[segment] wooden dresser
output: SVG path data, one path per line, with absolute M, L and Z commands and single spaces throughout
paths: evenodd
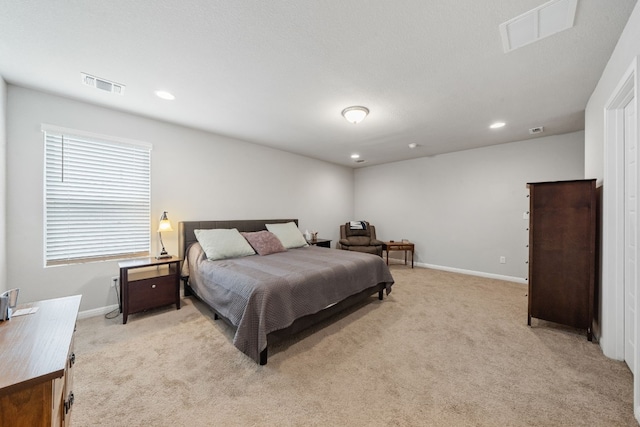
M 74 335 L 81 295 L 43 301 L 21 305 L 16 308 L 38 307 L 38 312 L 16 317 L 4 322 L 0 322 L 0 427 L 13 427 L 66 426 L 70 424 L 70 414 L 74 398 L 72 389 L 73 367 L 75 361 L 74 346 Z
M 596 180 L 591 180 L 568 181 L 533 183 L 528 184 L 530 195 L 529 248 L 529 295 L 528 324 L 531 325 L 531 317 L 536 318 L 587 330 L 587 339 L 592 340 L 592 330 L 594 303 L 594 296 L 596 233 Z

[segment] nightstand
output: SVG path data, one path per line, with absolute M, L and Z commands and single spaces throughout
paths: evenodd
M 315 245 L 319 247 L 323 247 L 330 248 L 331 240 L 325 239 L 318 239 L 314 240 L 307 240 L 307 243 L 310 245 Z
M 181 259 L 176 257 L 162 259 L 148 258 L 133 259 L 119 262 L 120 274 L 120 294 L 121 304 L 120 309 L 123 314 L 123 324 L 127 323 L 128 315 L 175 303 L 176 309 L 180 309 L 180 265 Z
M 411 268 L 414 268 L 414 258 L 415 244 L 408 241 L 404 240 L 399 242 L 389 241 L 383 242 L 383 250 L 386 251 L 386 262 L 388 266 L 389 252 L 392 251 L 404 251 L 405 259 L 405 265 L 407 265 L 407 252 L 410 251 L 411 253 Z

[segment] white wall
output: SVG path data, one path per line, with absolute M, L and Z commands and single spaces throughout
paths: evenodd
M 528 221 L 523 219 L 523 215 L 528 209 L 526 182 L 583 179 L 584 144 L 584 132 L 577 132 L 524 141 L 358 169 L 355 173 L 355 218 L 368 220 L 375 225 L 378 237 L 384 240 L 398 240 L 406 238 L 416 243 L 416 261 L 434 267 L 465 271 L 469 273 L 522 281 L 527 277 L 528 239 L 527 231 Z M 500 256 L 506 256 L 506 264 L 499 264 Z
M 620 79 L 630 65 L 633 58 L 640 54 L 640 2 L 635 7 L 598 83 L 587 104 L 585 112 L 585 175 L 597 178 L 601 183 L 604 177 L 604 108 Z M 606 193 L 606 184 L 603 189 Z
M 602 187 L 603 206 L 602 211 L 602 238 L 600 250 L 601 256 L 599 260 L 601 273 L 599 291 L 596 324 L 594 330 L 599 337 L 599 341 L 605 355 L 620 359 L 621 355 L 617 354 L 622 345 L 617 337 L 621 336 L 616 319 L 620 312 L 618 306 L 620 302 L 617 297 L 619 282 L 615 277 L 620 268 L 616 263 L 615 245 L 617 240 L 616 233 L 616 199 L 621 197 L 615 189 L 615 180 L 608 182 L 605 177 L 605 150 L 612 154 L 612 147 L 605 147 L 605 108 L 619 83 L 633 61 L 640 53 L 640 3 L 636 5 L 603 72 L 598 83 L 587 104 L 585 112 L 585 173 L 598 179 L 598 186 Z M 610 167 L 611 175 L 617 175 L 616 168 Z
M 7 240 L 8 244 L 7 271 L 9 282 L 21 288 L 20 301 L 24 302 L 83 293 L 81 311 L 114 305 L 117 297 L 109 287 L 110 277 L 118 275 L 117 262 L 102 262 L 60 267 L 43 268 L 43 136 L 40 129 L 42 123 L 152 143 L 152 228 L 156 227 L 161 211 L 166 210 L 176 231 L 162 234 L 165 245 L 170 253 L 176 254 L 178 241 L 177 225 L 179 221 L 272 218 L 291 217 L 300 219 L 300 229 L 316 229 L 321 237 L 338 241 L 339 225 L 353 216 L 353 169 L 331 164 L 233 139 L 95 106 L 15 86 L 8 85 L 7 148 Z M 152 232 L 152 250 L 157 250 L 157 233 Z
M 6 266 L 7 261 L 6 254 L 6 116 L 7 86 L 4 80 L 0 76 L 0 294 L 8 289 Z
M 599 325 L 595 325 L 600 331 L 600 344 L 605 355 L 618 359 L 624 359 L 625 341 L 625 300 L 623 252 L 621 248 L 626 237 L 632 236 L 633 231 L 625 229 L 621 219 L 623 192 L 615 189 L 623 184 L 616 184 L 614 177 L 624 174 L 613 155 L 616 150 L 613 146 L 605 146 L 605 109 L 618 85 L 632 63 L 640 54 L 640 2 L 635 7 L 595 89 L 588 102 L 585 113 L 585 172 L 599 179 L 602 186 L 603 201 L 601 262 L 600 311 Z M 634 413 L 637 421 L 640 422 L 640 380 L 638 376 L 640 364 L 637 353 L 635 357 L 634 398 Z M 640 341 L 640 319 L 635 318 L 635 334 L 636 352 Z M 636 82 L 635 93 L 636 105 L 638 105 L 638 86 Z M 636 293 L 636 307 L 640 306 L 640 296 Z M 613 138 L 608 138 L 607 143 L 614 143 Z

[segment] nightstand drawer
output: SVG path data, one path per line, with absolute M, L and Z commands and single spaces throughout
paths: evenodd
M 134 281 L 129 283 L 129 312 L 133 313 L 164 305 L 175 303 L 176 285 L 175 276 L 165 276 Z

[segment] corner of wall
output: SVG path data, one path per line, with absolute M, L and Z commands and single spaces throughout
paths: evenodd
M 7 277 L 6 266 L 6 196 L 6 152 L 7 146 L 6 142 L 7 136 L 6 128 L 7 118 L 7 84 L 0 75 L 0 171 L 2 171 L 0 174 L 0 293 L 8 288 L 6 281 Z

